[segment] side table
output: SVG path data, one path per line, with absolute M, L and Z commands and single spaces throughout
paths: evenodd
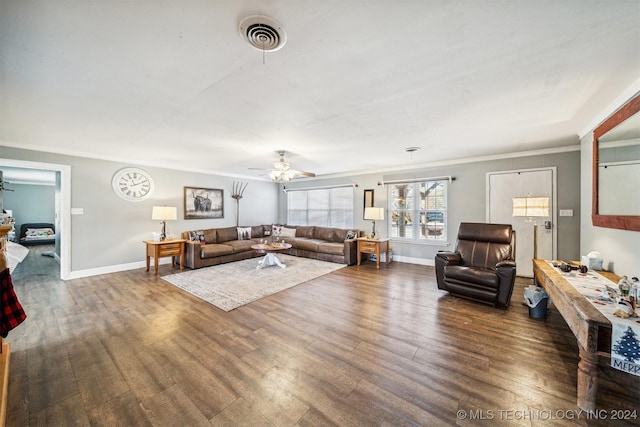
M 147 240 L 143 241 L 146 245 L 146 271 L 149 271 L 150 267 L 150 258 L 154 257 L 154 274 L 158 275 L 158 262 L 160 257 L 172 257 L 172 267 L 176 262 L 175 256 L 179 256 L 179 260 L 180 270 L 183 270 L 184 250 L 186 240 L 182 239 L 175 239 L 173 240 L 155 241 Z
M 386 238 L 374 239 L 373 238 L 357 238 L 358 253 L 357 258 L 357 265 L 361 265 L 362 254 L 376 254 L 376 268 L 379 269 L 380 265 L 381 253 L 386 253 L 386 264 L 390 263 L 391 257 L 390 239 Z

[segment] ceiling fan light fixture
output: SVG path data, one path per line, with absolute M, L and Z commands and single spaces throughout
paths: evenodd
M 295 177 L 295 173 L 291 173 L 293 172 L 289 170 L 285 171 L 273 171 L 269 173 L 269 175 L 273 182 L 282 183 L 286 183 L 288 182 Z
M 267 174 L 272 181 L 278 183 L 286 183 L 294 179 L 299 176 L 310 177 L 315 177 L 315 173 L 311 172 L 296 170 L 290 168 L 290 164 L 284 160 L 285 152 L 284 150 L 280 150 L 276 152 L 279 156 L 279 160 L 273 164 L 274 168 L 269 170 L 268 174 Z M 248 168 L 253 169 L 264 170 L 258 168 Z

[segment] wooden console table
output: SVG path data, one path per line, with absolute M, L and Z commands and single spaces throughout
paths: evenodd
M 149 271 L 150 267 L 150 257 L 154 257 L 154 274 L 158 275 L 158 258 L 172 256 L 172 266 L 175 265 L 175 257 L 179 255 L 180 270 L 183 270 L 185 244 L 186 240 L 182 239 L 175 239 L 173 240 L 155 241 L 147 240 L 143 241 L 146 245 L 146 271 Z
M 391 258 L 391 249 L 389 244 L 390 240 L 389 238 L 372 239 L 370 238 L 357 238 L 357 248 L 358 256 L 357 265 L 361 265 L 362 254 L 376 254 L 376 268 L 379 269 L 380 265 L 381 253 L 386 253 L 386 262 L 390 264 Z
M 609 320 L 598 310 L 553 267 L 545 260 L 533 259 L 533 265 L 534 275 L 537 285 L 543 287 L 577 339 L 580 359 L 577 374 L 577 406 L 586 411 L 596 410 L 596 399 L 598 384 L 598 356 L 611 357 L 611 334 L 612 326 Z M 604 272 L 606 277 L 613 279 L 612 275 Z

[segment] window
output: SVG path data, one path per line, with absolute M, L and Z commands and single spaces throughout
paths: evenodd
M 391 184 L 388 186 L 390 219 L 389 223 L 390 229 L 389 235 L 393 238 L 406 239 L 417 241 L 447 241 L 447 180 L 435 180 L 434 181 L 416 182 Z
M 291 225 L 311 225 L 342 228 L 353 228 L 353 186 L 339 187 L 319 189 L 301 190 L 289 190 L 287 193 L 287 223 Z

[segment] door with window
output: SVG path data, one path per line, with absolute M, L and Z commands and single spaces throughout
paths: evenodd
M 494 223 L 511 224 L 516 232 L 516 253 L 517 275 L 525 277 L 533 277 L 532 261 L 534 253 L 534 223 L 537 224 L 537 258 L 550 260 L 555 258 L 556 251 L 555 200 L 555 180 L 556 168 L 533 169 L 487 173 L 487 222 Z M 515 202 L 520 202 L 524 198 L 548 198 L 548 216 L 521 216 L 524 212 L 518 212 L 518 207 L 514 212 L 514 199 L 520 199 Z M 545 214 L 544 210 L 531 211 L 526 212 L 533 215 Z

